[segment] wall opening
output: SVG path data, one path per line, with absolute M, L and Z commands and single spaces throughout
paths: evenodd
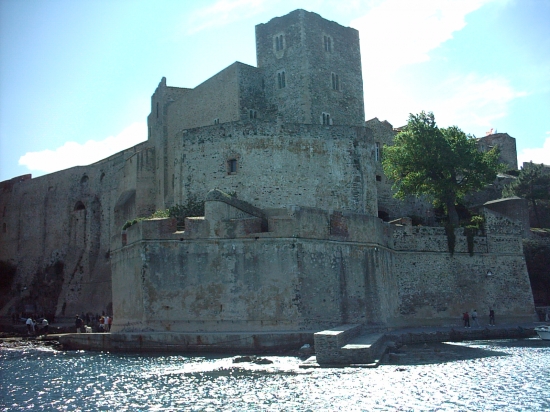
M 389 214 L 386 212 L 382 210 L 379 210 L 378 213 L 378 217 L 384 221 L 384 222 L 388 222 L 389 220 Z
M 332 89 L 338 91 L 340 90 L 339 75 L 334 73 L 331 73 L 332 87 Z
M 236 174 L 238 165 L 237 164 L 237 159 L 233 158 L 227 161 L 227 168 L 228 174 Z
M 284 70 L 277 72 L 278 88 L 281 89 L 286 87 L 286 77 L 285 72 Z
M 79 201 L 75 204 L 74 208 L 74 212 L 75 211 L 85 210 L 86 209 L 84 204 L 82 203 L 84 202 Z
M 284 38 L 282 34 L 275 36 L 275 47 L 276 51 L 279 51 L 284 49 Z
M 333 42 L 331 37 L 326 35 L 324 37 L 324 50 L 327 52 L 332 52 L 332 48 Z

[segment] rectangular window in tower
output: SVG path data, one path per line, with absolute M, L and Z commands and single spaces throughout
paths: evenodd
M 327 113 L 323 112 L 322 114 L 321 121 L 323 125 L 331 125 L 333 124 L 332 119 L 329 113 Z
M 281 89 L 286 87 L 286 84 L 285 71 L 283 70 L 277 73 L 278 88 Z
M 219 118 L 215 118 L 214 120 L 214 124 L 219 124 Z
M 277 35 L 275 38 L 275 45 L 276 51 L 279 51 L 284 49 L 284 44 L 283 35 Z
M 332 72 L 331 76 L 332 84 L 332 89 L 335 90 L 340 90 L 339 77 L 340 76 Z
M 237 159 L 232 158 L 234 159 L 229 159 L 227 162 L 227 168 L 228 174 L 236 174 L 237 172 Z
M 257 111 L 255 110 L 249 109 L 249 118 L 252 119 L 256 119 L 257 117 Z
M 378 163 L 379 162 L 381 161 L 380 154 L 380 144 L 381 143 L 377 142 L 375 144 L 375 159 Z
M 332 40 L 330 36 L 326 36 L 325 34 L 324 39 L 324 50 L 329 53 L 332 52 Z

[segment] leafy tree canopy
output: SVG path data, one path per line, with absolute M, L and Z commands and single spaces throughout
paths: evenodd
M 503 189 L 503 196 L 506 197 L 516 196 L 524 198 L 532 205 L 537 221 L 538 227 L 541 227 L 541 222 L 539 210 L 540 201 L 550 200 L 550 171 L 545 168 L 542 164 L 538 165 L 531 162 L 522 168 L 517 178 Z
M 396 192 L 394 196 L 402 199 L 409 195 L 418 196 L 425 196 L 432 201 L 435 206 L 444 206 L 451 224 L 458 225 L 458 216 L 455 206 L 457 202 L 462 200 L 467 193 L 479 190 L 493 181 L 500 166 L 498 160 L 499 153 L 496 147 L 485 153 L 478 151 L 475 139 L 467 135 L 457 127 L 439 128 L 436 124 L 433 113 L 422 112 L 416 115 L 411 114 L 407 124 L 394 140 L 394 145 L 385 147 L 383 159 L 384 174 L 394 181 L 393 188 Z

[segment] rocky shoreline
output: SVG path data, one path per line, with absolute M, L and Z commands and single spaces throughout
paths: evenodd
M 3 332 L 0 336 L 0 350 L 5 349 L 26 349 L 51 348 L 57 350 L 63 350 L 63 346 L 56 337 L 37 336 L 32 337 L 24 336 L 26 337 L 14 336 L 4 336 Z

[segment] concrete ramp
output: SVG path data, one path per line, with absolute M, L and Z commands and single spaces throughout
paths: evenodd
M 322 367 L 357 365 L 376 366 L 380 359 L 386 348 L 386 340 L 384 334 L 367 332 L 363 331 L 362 325 L 342 325 L 335 328 L 315 333 L 314 338 L 316 357 L 316 362 Z

